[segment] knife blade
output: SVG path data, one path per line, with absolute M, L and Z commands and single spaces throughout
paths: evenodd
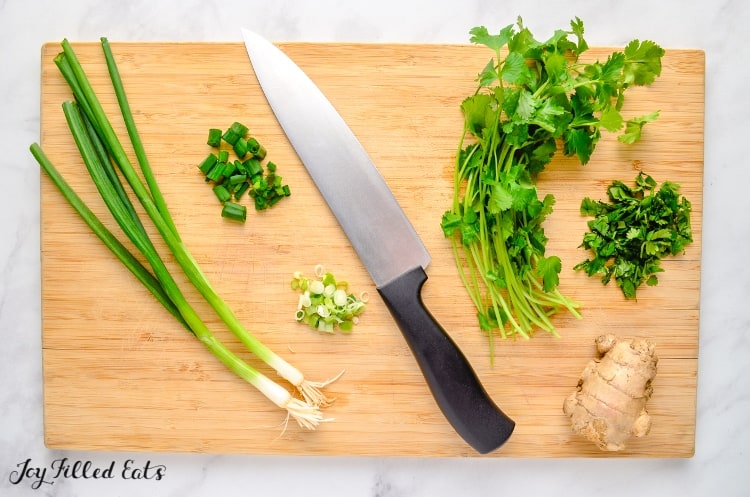
M 371 276 L 380 295 L 402 333 L 419 366 L 437 404 L 456 432 L 475 450 L 484 454 L 499 448 L 512 434 L 515 424 L 491 399 L 465 356 L 424 305 L 420 291 L 427 279 L 426 269 L 431 259 L 428 252 L 375 165 L 354 134 L 326 97 L 302 69 L 275 45 L 254 32 L 242 29 L 245 45 L 256 77 L 270 106 L 287 137 Z

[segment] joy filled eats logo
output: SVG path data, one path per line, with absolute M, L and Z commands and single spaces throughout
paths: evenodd
M 128 459 L 123 462 L 111 461 L 108 465 L 98 466 L 91 461 L 73 460 L 63 457 L 54 460 L 47 465 L 38 466 L 29 458 L 17 464 L 16 469 L 10 470 L 9 479 L 12 485 L 27 484 L 33 489 L 38 489 L 64 479 L 105 480 L 119 478 L 123 480 L 147 480 L 158 481 L 164 478 L 166 471 L 166 466 L 153 464 L 149 459 L 144 463 L 139 463 L 133 459 Z

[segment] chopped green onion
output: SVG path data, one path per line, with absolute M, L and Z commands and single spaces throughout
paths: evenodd
M 221 184 L 216 184 L 213 188 L 214 193 L 220 202 L 224 203 L 231 199 L 231 195 L 229 191 Z
M 220 129 L 212 128 L 208 132 L 207 144 L 212 147 L 217 148 L 220 146 L 222 137 L 222 132 Z
M 267 208 L 268 206 L 267 200 L 263 197 L 258 195 L 254 195 L 253 200 L 254 198 L 254 205 L 256 210 L 263 210 Z
M 221 132 L 215 128 L 209 129 L 209 144 L 218 149 L 218 154 L 211 154 L 198 166 L 207 181 L 221 186 L 238 201 L 247 191 L 252 196 L 255 209 L 259 211 L 272 207 L 283 198 L 292 195 L 288 185 L 282 185 L 282 178 L 276 174 L 277 165 L 270 161 L 266 164 L 266 172 L 261 162 L 267 154 L 266 150 L 253 136 L 247 136 L 248 127 L 236 120 L 222 135 L 217 146 L 215 137 Z M 220 148 L 222 140 L 230 144 L 238 159 L 229 161 L 229 150 Z M 222 189 L 213 190 L 223 203 L 226 196 Z M 59 66 L 65 67 L 64 61 L 60 61 Z M 249 153 L 250 157 L 244 160 Z
M 229 179 L 230 184 L 235 185 L 242 183 L 246 183 L 247 181 L 247 176 L 244 174 L 234 174 L 236 175 L 232 175 Z
M 208 175 L 212 168 L 216 165 L 218 161 L 218 157 L 214 154 L 210 153 L 201 163 L 198 168 L 204 175 Z
M 244 205 L 233 202 L 228 201 L 224 203 L 221 214 L 222 217 L 236 221 L 245 222 L 246 218 L 247 209 Z
M 207 180 L 215 182 L 220 182 L 223 178 L 224 163 L 217 161 L 214 165 L 208 172 L 205 176 Z
M 227 129 L 223 135 L 223 139 L 229 144 L 233 146 L 237 141 L 240 137 L 240 136 L 231 129 Z
M 223 167 L 222 174 L 223 177 L 229 177 L 233 175 L 236 171 L 237 167 L 236 168 L 235 162 L 231 162 L 227 161 L 224 165 Z
M 249 130 L 249 128 L 243 124 L 235 121 L 230 127 L 230 130 L 234 133 L 240 137 L 242 137 L 246 136 Z
M 240 200 L 240 199 L 245 192 L 250 188 L 250 184 L 249 183 L 245 181 L 245 182 L 241 183 L 235 192 L 234 191 L 234 196 L 235 200 Z
M 248 142 L 243 137 L 239 137 L 235 144 L 233 145 L 233 149 L 237 156 L 242 159 L 247 155 L 248 151 Z
M 261 163 L 258 159 L 254 158 L 250 158 L 244 162 L 247 172 L 248 176 L 252 177 L 262 175 L 263 171 Z
M 248 147 L 248 151 L 255 157 L 260 160 L 264 160 L 266 153 L 265 148 L 253 137 L 249 137 L 247 143 Z
M 348 285 L 346 281 L 337 281 L 332 273 L 324 271 L 323 266 L 319 265 L 316 268 L 316 279 L 308 279 L 300 272 L 295 272 L 291 281 L 291 288 L 296 291 L 300 291 L 295 319 L 306 324 L 311 328 L 321 332 L 332 333 L 338 328 L 342 333 L 350 333 L 358 320 L 358 316 L 365 310 L 366 294 L 359 298 L 348 292 Z

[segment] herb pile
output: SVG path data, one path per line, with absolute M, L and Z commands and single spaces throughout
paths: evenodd
M 601 280 L 606 286 L 613 277 L 626 298 L 635 299 L 638 287 L 644 282 L 651 287 L 658 284 L 657 273 L 662 272 L 661 259 L 667 256 L 682 253 L 687 245 L 693 241 L 690 221 L 691 203 L 679 194 L 679 185 L 666 181 L 657 189 L 657 183 L 651 176 L 639 173 L 635 180 L 635 187 L 630 187 L 619 181 L 613 181 L 607 191 L 610 202 L 596 201 L 585 197 L 581 204 L 581 214 L 595 217 L 588 224 L 590 231 L 584 235 L 581 247 L 593 251 L 594 257 L 577 264 L 574 269 L 583 270 L 590 276 L 601 275 Z
M 222 217 L 245 223 L 247 210 L 245 205 L 238 203 L 246 192 L 253 200 L 255 209 L 259 211 L 269 208 L 291 194 L 289 186 L 282 184 L 282 177 L 277 174 L 277 165 L 268 160 L 264 169 L 263 162 L 267 154 L 265 147 L 254 137 L 248 135 L 249 128 L 240 122 L 235 122 L 224 132 L 217 128 L 210 128 L 206 143 L 214 149 L 197 167 L 204 175 L 206 181 L 213 184 L 213 192 L 222 204 Z M 230 160 L 229 150 L 225 146 L 231 147 L 238 159 Z
M 358 297 L 349 291 L 347 282 L 343 280 L 337 280 L 331 272 L 326 271 L 320 264 L 315 269 L 316 278 L 307 278 L 300 272 L 295 272 L 291 284 L 292 289 L 300 292 L 295 319 L 299 322 L 305 323 L 310 327 L 320 332 L 331 333 L 338 329 L 341 333 L 350 333 L 358 322 L 358 316 L 365 310 L 366 294 Z
M 493 36 L 484 26 L 471 29 L 471 42 L 488 47 L 495 53 L 479 75 L 476 93 L 463 101 L 461 107 L 465 120 L 454 171 L 454 193 L 451 207 L 443 215 L 441 225 L 446 237 L 450 237 L 462 279 L 477 309 L 479 326 L 488 333 L 491 347 L 495 330 L 504 338 L 511 336 L 530 337 L 537 328 L 556 334 L 550 316 L 563 307 L 578 317 L 578 304 L 563 296 L 558 289 L 561 261 L 557 256 L 544 254 L 547 241 L 542 224 L 553 209 L 554 197 L 548 194 L 540 198 L 534 182 L 560 147 L 565 155 L 577 157 L 581 164 L 588 163 L 603 131 L 619 132 L 618 141 L 631 144 L 640 138 L 643 125 L 658 118 L 658 112 L 627 119 L 621 112 L 626 90 L 633 86 L 651 84 L 660 73 L 663 50 L 655 42 L 632 40 L 622 52 L 616 50 L 604 61 L 582 62 L 578 59 L 587 49 L 582 21 L 577 18 L 571 21 L 569 30 L 558 30 L 547 41 L 537 41 L 519 18 L 516 25 L 509 25 Z

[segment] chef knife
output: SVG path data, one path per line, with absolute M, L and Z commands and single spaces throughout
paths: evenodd
M 253 69 L 267 100 L 290 142 L 363 262 L 411 350 L 439 407 L 458 434 L 479 453 L 489 453 L 504 444 L 513 431 L 515 423 L 498 408 L 484 388 L 464 355 L 423 304 L 421 290 L 427 278 L 425 270 L 430 261 L 429 254 L 377 169 L 356 137 L 326 97 L 305 73 L 277 47 L 256 33 L 243 29 L 245 44 Z

